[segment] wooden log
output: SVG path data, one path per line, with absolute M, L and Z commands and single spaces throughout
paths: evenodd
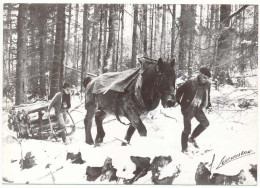
M 30 125 L 39 124 L 41 123 L 41 120 L 43 125 L 45 124 L 49 124 L 48 119 L 41 119 L 43 120 L 37 119 L 32 120 L 30 121 Z M 52 122 L 57 120 L 56 116 L 55 115 L 51 115 L 50 117 Z
M 50 102 L 50 101 L 46 102 L 41 102 L 29 104 L 22 104 L 18 106 L 14 106 L 14 108 L 16 112 L 20 111 L 20 112 L 24 110 L 27 114 L 28 114 L 45 110 L 47 109 Z

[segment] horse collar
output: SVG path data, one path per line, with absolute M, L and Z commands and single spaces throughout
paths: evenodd
M 157 70 L 158 70 L 156 78 L 155 84 L 157 87 L 161 87 L 160 86 L 162 82 L 165 77 L 165 73 L 160 72 L 157 68 Z

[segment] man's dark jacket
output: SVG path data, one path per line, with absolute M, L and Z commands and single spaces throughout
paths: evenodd
M 199 87 L 203 88 L 203 91 L 202 102 L 200 106 L 200 109 L 207 108 L 211 106 L 210 97 L 210 89 L 211 83 L 208 81 L 206 81 L 203 85 L 200 81 L 199 76 L 195 78 L 187 81 L 177 89 L 176 97 L 177 101 L 178 102 L 180 103 L 182 110 L 184 113 L 188 111 L 191 105 L 191 104 L 195 97 L 197 91 Z M 206 95 L 207 95 L 208 99 L 206 99 Z

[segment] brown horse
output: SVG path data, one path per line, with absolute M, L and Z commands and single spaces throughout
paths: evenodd
M 175 60 L 168 62 L 164 62 L 161 58 L 152 62 L 146 58 L 143 62 L 139 60 L 142 66 L 137 72 L 135 77 L 128 83 L 127 87 L 125 87 L 123 92 L 119 92 L 114 90 L 109 89 L 105 92 L 98 94 L 94 93 L 93 89 L 97 83 L 103 82 L 104 78 L 107 74 L 118 74 L 122 76 L 127 73 L 126 71 L 118 73 L 106 73 L 95 78 L 88 84 L 85 93 L 85 106 L 87 113 L 84 120 L 85 128 L 86 143 L 93 144 L 93 141 L 91 133 L 92 121 L 94 115 L 97 128 L 97 133 L 95 141 L 95 144 L 102 143 L 105 135 L 102 123 L 104 119 L 107 115 L 115 115 L 120 122 L 119 116 L 125 116 L 130 122 L 125 139 L 129 143 L 132 136 L 136 129 L 141 136 L 147 136 L 147 131 L 139 116 L 147 114 L 150 111 L 155 109 L 159 105 L 160 99 L 164 108 L 174 106 L 176 101 L 174 92 L 175 90 L 175 73 L 174 68 Z M 110 88 L 109 83 L 106 87 Z

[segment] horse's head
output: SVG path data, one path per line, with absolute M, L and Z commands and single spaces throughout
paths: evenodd
M 163 62 L 163 61 L 160 57 L 157 62 L 157 74 L 156 83 L 162 95 L 161 94 L 161 99 L 163 107 L 172 107 L 174 106 L 176 101 L 175 92 L 175 79 L 176 79 L 174 67 L 175 61 L 175 59 L 174 59 L 170 62 Z

